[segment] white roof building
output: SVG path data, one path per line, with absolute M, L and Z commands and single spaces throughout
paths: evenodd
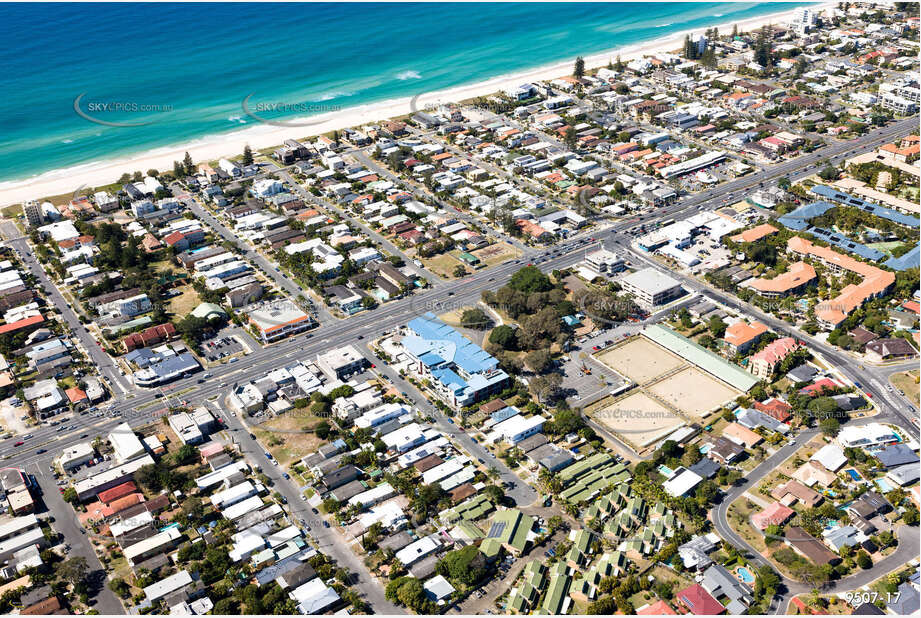
M 168 528 L 168 529 L 123 549 L 125 557 L 130 565 L 134 565 L 135 563 L 163 552 L 177 542 L 181 535 L 180 531 L 176 528 Z
M 830 443 L 824 446 L 811 457 L 809 461 L 816 461 L 828 470 L 832 472 L 836 472 L 847 463 L 847 458 L 844 454 L 842 449 L 837 445 Z
M 128 423 L 121 423 L 108 435 L 108 439 L 114 450 L 116 462 L 123 463 L 145 453 L 145 449 L 143 444 L 140 439 L 136 436 Z
M 845 447 L 864 447 L 871 446 L 898 441 L 898 437 L 892 429 L 885 425 L 875 422 L 860 426 L 854 426 L 848 425 L 842 428 L 837 436 L 837 440 L 840 446 Z
M 425 537 L 416 541 L 396 552 L 395 556 L 404 566 L 408 567 L 438 550 L 439 545 L 430 537 Z
M 160 581 L 150 585 L 144 588 L 145 595 L 148 601 L 152 603 L 194 582 L 191 576 L 185 569 Z
M 245 461 L 241 460 L 222 467 L 217 470 L 196 479 L 196 485 L 200 491 L 221 483 L 226 479 L 238 472 L 245 472 L 249 467 Z
M 329 587 L 319 578 L 315 578 L 288 593 L 291 598 L 298 602 L 298 610 L 301 614 L 310 615 L 321 613 L 327 608 L 340 600 L 339 596 L 333 589 Z
M 677 497 L 684 496 L 703 480 L 701 476 L 683 467 L 679 467 L 667 481 L 663 483 L 663 489 L 670 495 Z
M 222 510 L 222 515 L 229 520 L 234 521 L 257 509 L 261 508 L 264 504 L 262 499 L 258 496 L 252 496 Z
M 218 492 L 211 496 L 211 503 L 221 511 L 226 508 L 257 494 L 257 490 L 251 481 L 247 480 L 225 490 Z

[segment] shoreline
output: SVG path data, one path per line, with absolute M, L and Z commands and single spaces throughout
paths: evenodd
M 350 127 L 354 127 L 412 113 L 411 104 L 416 98 L 419 112 L 427 105 L 449 103 L 489 95 L 528 81 L 544 81 L 568 75 L 575 58 L 514 73 L 500 75 L 487 80 L 434 92 L 365 104 L 315 116 L 280 118 L 278 122 L 294 123 L 309 120 L 315 124 L 303 127 L 283 127 L 261 123 L 243 129 L 200 137 L 180 144 L 159 147 L 109 160 L 103 159 L 49 171 L 25 179 L 0 182 L 0 206 L 6 207 L 31 199 L 43 199 L 77 192 L 82 189 L 112 184 L 125 172 L 144 171 L 151 168 L 167 171 L 188 152 L 197 164 L 227 156 L 238 156 L 247 144 L 255 151 L 279 145 L 286 139 L 303 139 Z M 584 57 L 586 69 L 602 68 L 619 55 L 625 62 L 644 55 L 680 49 L 686 35 L 705 31 L 706 26 L 678 32 L 644 42 L 616 48 Z M 770 23 L 787 23 L 795 10 L 791 9 L 745 20 L 714 24 L 721 30 L 737 25 L 740 31 L 748 32 Z M 834 2 L 823 2 L 813 8 L 819 12 L 834 6 Z

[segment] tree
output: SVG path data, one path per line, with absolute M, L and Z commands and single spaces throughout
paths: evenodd
M 857 556 L 856 561 L 857 564 L 861 569 L 866 570 L 873 566 L 872 560 L 869 555 L 865 550 L 860 550 Z
M 463 327 L 479 330 L 485 330 L 491 323 L 489 316 L 482 310 L 478 308 L 471 308 L 463 311 L 460 322 Z
M 69 487 L 62 493 L 62 498 L 67 502 L 72 504 L 76 504 L 79 502 L 77 493 L 74 487 Z
M 503 324 L 495 328 L 490 332 L 489 339 L 490 343 L 497 345 L 506 350 L 513 350 L 517 349 L 517 334 L 516 329 L 508 325 Z
M 575 78 L 580 79 L 584 77 L 585 73 L 585 62 L 582 56 L 578 56 L 575 61 L 573 75 Z
M 247 143 L 244 148 L 242 157 L 242 161 L 243 165 L 249 165 L 253 164 L 254 160 L 253 154 L 251 148 Z
M 461 549 L 449 552 L 437 563 L 436 572 L 452 581 L 468 586 L 472 586 L 481 580 L 486 573 L 485 558 L 475 545 L 469 545 Z
M 826 165 L 825 167 L 818 172 L 818 176 L 822 179 L 828 181 L 833 181 L 838 179 L 840 175 L 839 171 L 834 167 L 830 165 Z
M 537 376 L 530 381 L 529 387 L 532 393 L 537 397 L 539 402 L 552 401 L 557 395 L 562 382 L 562 376 L 557 373 L 549 373 L 549 374 Z
M 75 556 L 58 564 L 55 570 L 60 577 L 70 583 L 71 585 L 76 586 L 84 581 L 89 571 L 89 566 L 86 558 L 81 556 Z
M 836 437 L 840 428 L 840 424 L 838 420 L 834 418 L 824 418 L 819 423 L 819 427 L 824 434 L 830 437 Z
M 455 267 L 453 271 L 453 275 L 455 278 L 459 278 L 463 277 L 467 274 L 467 270 L 464 266 L 459 264 Z
M 566 129 L 564 137 L 564 141 L 568 148 L 575 149 L 577 142 L 577 135 L 574 127 L 570 126 Z
M 185 444 L 179 448 L 173 456 L 173 459 L 176 466 L 181 466 L 189 464 L 197 460 L 199 452 L 197 448 L 190 444 Z
M 727 327 L 725 323 L 719 316 L 714 316 L 709 319 L 708 326 L 709 330 L 712 336 L 716 338 L 722 338 L 724 335 Z
M 530 352 L 525 356 L 524 362 L 529 369 L 535 373 L 544 373 L 552 364 L 552 358 L 549 349 L 538 349 Z
M 778 187 L 784 190 L 789 190 L 790 186 L 791 186 L 791 182 L 788 178 L 784 176 L 777 181 Z
M 546 292 L 553 289 L 553 285 L 549 278 L 535 266 L 527 266 L 514 273 L 511 277 L 507 287 L 528 294 L 535 292 Z
M 183 161 L 184 170 L 186 175 L 192 175 L 195 171 L 195 167 L 192 159 L 189 152 L 185 152 L 184 156 Z

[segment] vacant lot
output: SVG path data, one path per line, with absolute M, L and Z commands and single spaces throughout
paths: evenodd
M 896 373 L 891 376 L 890 380 L 895 388 L 904 392 L 906 397 L 917 406 L 919 403 L 919 384 L 918 382 L 919 370 Z
M 184 285 L 174 289 L 182 293 L 169 299 L 167 312 L 181 318 L 190 314 L 192 310 L 196 308 L 200 302 L 197 292 L 193 289 L 191 285 Z
M 685 361 L 665 350 L 656 344 L 643 337 L 637 337 L 623 344 L 601 353 L 596 357 L 599 361 L 638 384 L 642 385 L 656 377 L 685 365 Z
M 643 447 L 673 431 L 683 424 L 683 420 L 647 394 L 637 390 L 624 398 L 597 409 L 589 415 L 614 433 L 638 447 Z
M 454 278 L 453 271 L 458 265 L 462 265 L 461 262 L 450 254 L 443 254 L 422 260 L 425 267 L 429 270 L 445 278 Z
M 253 427 L 253 432 L 262 444 L 266 446 L 281 465 L 285 466 L 304 457 L 309 454 L 314 453 L 323 442 L 312 431 L 323 419 L 309 414 L 306 409 L 295 409 L 287 412 L 280 416 Z
M 493 245 L 472 251 L 471 254 L 479 258 L 481 262 L 481 266 L 490 267 L 510 259 L 515 259 L 521 256 L 521 251 L 514 247 L 506 243 L 494 243 Z
M 646 388 L 649 391 L 688 415 L 700 418 L 705 416 L 712 410 L 732 400 L 742 393 L 695 367 L 688 367 L 675 374 Z

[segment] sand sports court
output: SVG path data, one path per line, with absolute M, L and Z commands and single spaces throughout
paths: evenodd
M 705 372 L 693 366 L 689 366 L 684 369 L 662 380 L 646 386 L 645 390 L 657 396 L 685 414 L 699 419 L 705 416 L 711 411 L 736 398 L 740 392 Z
M 657 377 L 686 365 L 686 361 L 662 348 L 655 343 L 643 337 L 635 337 L 620 345 L 616 346 L 597 355 L 596 359 L 605 365 L 639 385 L 643 385 Z
M 600 407 L 591 413 L 592 418 L 629 443 L 636 447 L 642 448 L 670 433 L 684 424 L 684 420 L 646 393 L 638 390 L 608 405 Z

